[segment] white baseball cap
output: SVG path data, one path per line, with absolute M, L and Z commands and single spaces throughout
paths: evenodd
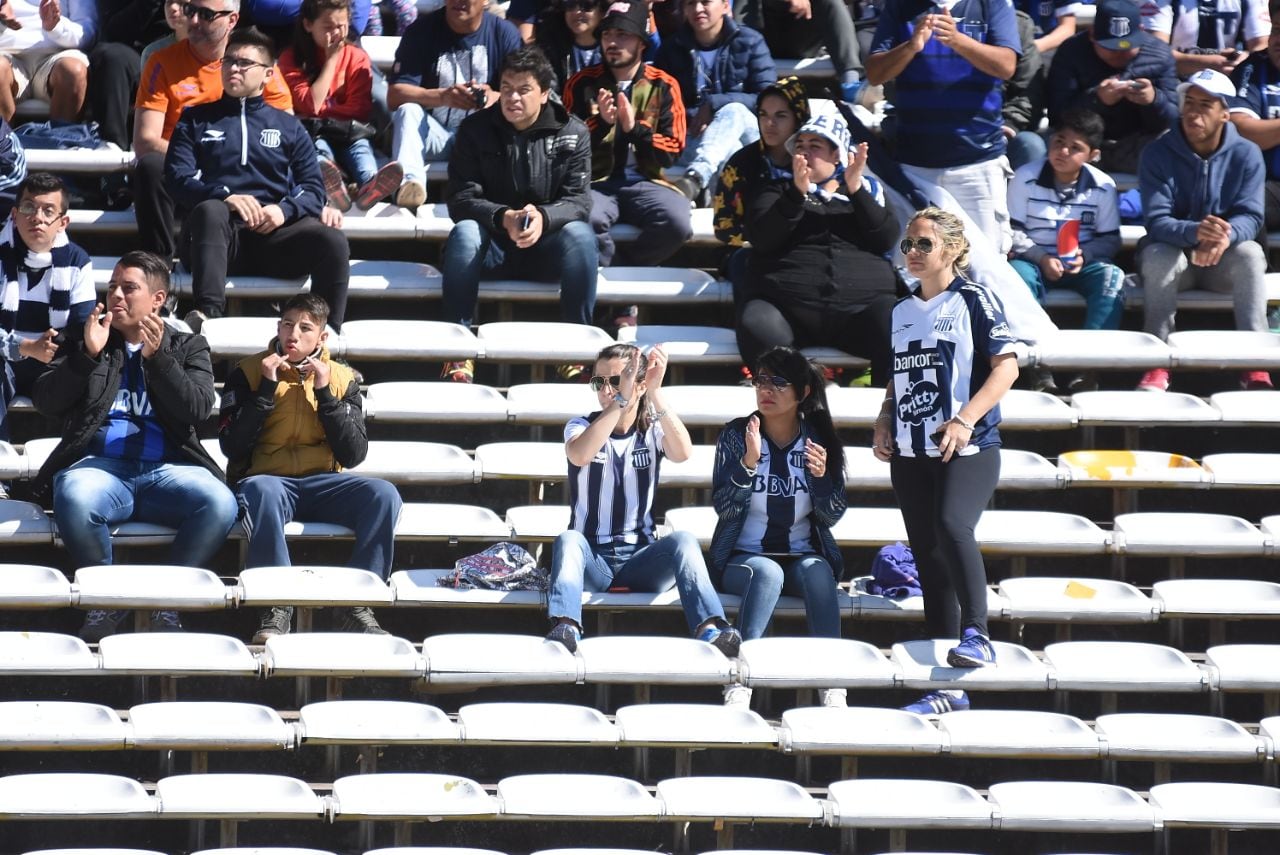
M 1195 73 L 1177 87 L 1178 103 L 1181 110 L 1186 93 L 1191 87 L 1195 87 L 1221 100 L 1225 106 L 1229 107 L 1231 98 L 1237 96 L 1237 90 L 1228 77 L 1220 72 L 1210 69 L 1203 69 Z

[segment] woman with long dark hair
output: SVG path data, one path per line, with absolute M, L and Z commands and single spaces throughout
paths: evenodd
M 744 641 L 762 637 L 782 593 L 804 597 L 811 636 L 833 638 L 841 636 L 836 584 L 843 571 L 841 555 L 830 530 L 845 513 L 843 450 L 829 413 L 822 370 L 793 348 L 777 347 L 766 351 L 752 367 L 757 403 L 756 412 L 727 423 L 718 440 L 713 478 L 713 502 L 719 517 L 709 550 L 712 578 L 719 590 L 742 596 L 738 622 Z M 749 703 L 751 689 L 731 685 L 725 692 L 726 704 Z M 821 694 L 824 706 L 844 705 L 845 690 L 829 688 Z

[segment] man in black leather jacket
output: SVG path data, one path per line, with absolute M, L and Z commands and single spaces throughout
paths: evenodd
M 507 275 L 523 279 L 559 280 L 561 316 L 565 322 L 591 324 L 598 269 L 597 243 L 589 222 L 591 143 L 586 125 L 549 98 L 554 76 L 548 60 L 535 46 L 513 52 L 502 61 L 499 103 L 470 115 L 459 127 L 449 165 L 448 210 L 455 223 L 442 253 L 444 321 L 471 324 L 481 278 Z M 445 377 L 469 383 L 473 367 L 464 362 L 446 364 Z

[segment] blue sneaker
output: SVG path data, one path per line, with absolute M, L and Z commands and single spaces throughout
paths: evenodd
M 546 637 L 546 640 L 558 642 L 564 646 L 571 653 L 576 652 L 581 635 L 580 630 L 571 623 L 558 623 Z
M 972 668 L 995 664 L 996 660 L 995 652 L 990 640 L 975 630 L 971 628 L 966 630 L 964 635 L 959 644 L 948 652 L 947 661 L 951 667 Z
M 933 691 L 926 694 L 912 704 L 902 707 L 902 710 L 922 715 L 940 715 L 944 713 L 955 711 L 965 711 L 970 709 L 970 702 L 965 692 Z
M 705 629 L 697 636 L 698 640 L 711 644 L 718 649 L 728 658 L 737 658 L 742 641 L 741 635 L 737 629 L 731 626 L 723 628 L 711 626 Z

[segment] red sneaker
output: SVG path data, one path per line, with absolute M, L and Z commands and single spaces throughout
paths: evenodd
M 1162 392 L 1167 391 L 1170 385 L 1170 373 L 1167 369 L 1157 368 L 1146 372 L 1136 387 L 1137 390 Z
M 341 171 L 337 165 L 326 158 L 321 157 L 318 161 L 329 205 L 334 208 L 344 213 L 350 210 L 352 203 L 347 191 L 344 178 Z
M 374 205 L 397 191 L 403 180 L 403 168 L 395 161 L 391 161 L 379 169 L 374 177 L 360 187 L 356 192 L 354 203 L 359 210 L 366 211 Z
M 1240 382 L 1241 389 L 1248 390 L 1271 390 L 1274 388 L 1268 371 L 1249 371 L 1241 373 Z

